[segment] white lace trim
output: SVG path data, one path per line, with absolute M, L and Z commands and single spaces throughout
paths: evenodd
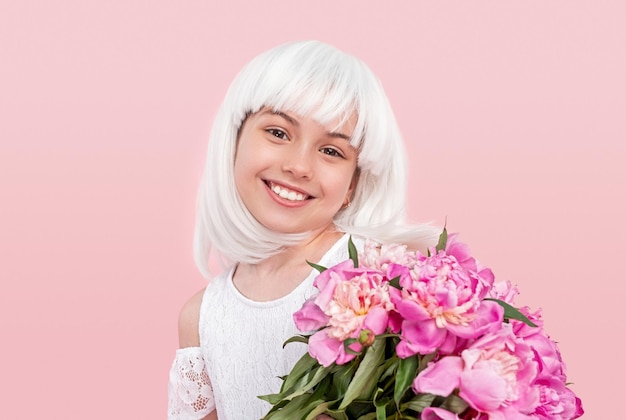
M 168 420 L 199 420 L 215 409 L 215 403 L 213 395 L 213 391 L 200 347 L 190 347 L 176 350 L 176 355 L 170 371 L 168 390 Z

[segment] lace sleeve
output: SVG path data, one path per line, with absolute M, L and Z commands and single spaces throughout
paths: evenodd
M 168 390 L 168 420 L 196 420 L 201 419 L 213 410 L 215 406 L 212 387 L 206 370 L 203 356 L 199 347 L 190 347 L 177 350 L 175 358 L 170 371 Z

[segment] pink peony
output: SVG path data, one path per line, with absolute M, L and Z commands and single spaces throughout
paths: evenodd
M 543 323 L 540 309 L 532 312 L 526 307 L 520 307 L 520 311 L 539 327 L 531 327 L 524 323 L 516 320 L 510 320 L 512 330 L 515 336 L 522 341 L 532 349 L 538 368 L 537 378 L 532 383 L 532 387 L 538 389 L 540 396 L 540 402 L 534 414 L 538 419 L 559 420 L 574 419 L 580 417 L 583 413 L 581 402 L 566 385 L 566 367 L 557 345 L 545 332 L 542 327 Z
M 544 377 L 536 381 L 534 386 L 539 388 L 540 394 L 540 403 L 534 413 L 537 419 L 556 420 L 566 420 L 579 418 L 584 413 L 581 401 L 565 384 L 560 378 L 554 377 L 550 378 Z
M 539 367 L 539 375 L 547 377 L 558 376 L 564 383 L 566 380 L 566 368 L 557 345 L 543 330 L 543 321 L 541 317 L 541 310 L 532 312 L 526 307 L 522 307 L 518 309 L 533 322 L 538 327 L 531 327 L 521 321 L 513 320 L 510 321 L 514 335 L 522 340 L 532 348 L 536 355 L 535 358 Z
M 487 334 L 473 343 L 458 356 L 446 356 L 428 365 L 426 369 L 419 373 L 413 384 L 414 392 L 431 393 L 436 395 L 447 396 L 458 388 L 459 395 L 475 410 L 489 415 L 489 419 L 495 420 L 516 419 L 532 419 L 531 414 L 539 404 L 539 389 L 530 385 L 537 376 L 538 368 L 532 349 L 521 340 L 516 338 L 508 324 L 503 324 L 501 330 L 495 333 Z
M 540 376 L 550 377 L 555 376 L 564 382 L 566 381 L 566 368 L 556 343 L 549 338 L 542 330 L 541 332 L 530 336 L 524 337 L 524 342 L 532 348 L 536 355 L 535 359 L 536 359 L 538 363 Z
M 317 276 L 314 284 L 321 291 L 316 297 L 309 299 L 299 311 L 294 314 L 295 323 L 299 330 L 306 332 L 324 327 L 309 338 L 309 352 L 322 366 L 328 366 L 333 363 L 342 364 L 346 363 L 354 358 L 354 354 L 345 351 L 344 342 L 349 339 L 357 339 L 349 346 L 352 350 L 359 351 L 363 345 L 371 344 L 372 334 L 377 335 L 386 331 L 389 321 L 388 311 L 393 309 L 388 292 L 388 285 L 382 273 L 378 271 L 354 267 L 352 261 L 348 260 L 329 269 Z
M 294 321 L 298 329 L 303 332 L 309 332 L 314 331 L 328 324 L 329 316 L 325 314 L 315 302 L 317 295 L 311 298 L 310 298 L 304 303 L 302 308 L 293 314 Z
M 487 296 L 487 297 L 501 300 L 513 306 L 516 297 L 519 293 L 518 287 L 514 285 L 509 281 L 499 281 L 493 283 L 492 287 Z
M 359 258 L 360 266 L 381 271 L 386 272 L 390 264 L 396 264 L 408 266 L 412 266 L 416 260 L 416 256 L 415 252 L 408 251 L 406 245 L 398 244 L 380 244 L 367 238 L 365 242 L 363 252 L 359 254 Z
M 524 342 L 532 347 L 539 369 L 537 378 L 533 383 L 533 387 L 537 387 L 540 392 L 540 404 L 535 413 L 540 419 L 561 420 L 574 419 L 580 417 L 583 413 L 581 401 L 576 396 L 566 385 L 566 368 L 556 343 L 547 336 L 543 330 L 536 327 L 537 333 L 524 337 Z
M 418 255 L 414 266 L 410 269 L 404 266 L 394 265 L 390 267 L 389 277 L 400 276 L 401 290 L 392 291 L 391 298 L 402 318 L 402 339 L 397 348 L 398 355 L 404 358 L 418 353 L 427 354 L 439 349 L 440 352 L 450 353 L 454 350 L 456 338 L 473 339 L 491 330 L 499 328 L 503 320 L 503 308 L 494 301 L 483 301 L 493 283 L 493 275 L 490 269 L 479 268 L 474 259 L 470 257 L 464 245 L 456 243 L 451 248 L 452 255 L 442 251 L 429 257 Z
M 516 320 L 510 320 L 513 327 L 514 334 L 518 337 L 524 338 L 536 335 L 537 334 L 544 334 L 543 329 L 543 322 L 541 313 L 541 309 L 531 312 L 530 308 L 526 307 L 521 307 L 517 309 L 524 315 L 533 323 L 537 326 L 535 327 L 530 326 L 523 322 Z

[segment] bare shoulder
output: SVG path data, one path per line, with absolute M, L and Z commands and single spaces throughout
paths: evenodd
M 183 306 L 180 312 L 178 325 L 179 335 L 179 348 L 196 347 L 200 346 L 199 329 L 199 321 L 200 309 L 205 289 L 203 288 L 191 297 Z

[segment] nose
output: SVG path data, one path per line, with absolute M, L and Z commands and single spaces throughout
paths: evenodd
M 290 173 L 297 178 L 311 178 L 313 174 L 313 159 L 306 147 L 293 147 L 283 158 L 282 169 L 286 172 Z

